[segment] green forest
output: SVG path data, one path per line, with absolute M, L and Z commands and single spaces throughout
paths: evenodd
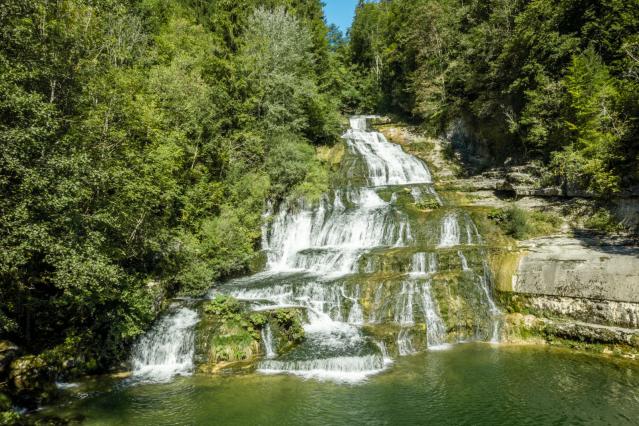
M 462 122 L 474 139 L 484 141 L 497 162 L 513 156 L 520 161 L 538 160 L 548 167 L 553 178 L 565 185 L 586 189 L 601 196 L 617 193 L 639 182 L 639 1 L 542 0 L 460 1 L 395 0 L 376 2 L 360 2 L 350 34 L 349 59 L 373 95 L 367 99 L 367 108 L 392 112 L 416 119 L 436 133 L 446 132 L 454 125 Z
M 328 188 L 330 165 L 316 153 L 339 142 L 349 113 L 384 113 L 413 123 L 436 137 L 461 128 L 471 143 L 487 145 L 495 162 L 538 162 L 553 183 L 590 192 L 605 199 L 639 184 L 639 0 L 404 0 L 360 1 L 352 27 L 346 35 L 326 23 L 321 0 L 5 0 L 0 6 L 0 335 L 59 368 L 70 355 L 82 361 L 72 366 L 75 374 L 105 371 L 125 359 L 132 342 L 149 327 L 171 297 L 202 296 L 216 281 L 247 273 L 259 260 L 262 215 L 268 201 L 275 204 L 287 197 L 305 197 L 311 202 Z

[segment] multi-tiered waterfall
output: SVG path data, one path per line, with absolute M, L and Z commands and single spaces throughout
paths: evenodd
M 445 348 L 452 343 L 469 340 L 496 340 L 499 312 L 491 296 L 490 273 L 480 235 L 469 215 L 464 211 L 445 204 L 432 186 L 431 174 L 424 163 L 386 140 L 382 134 L 367 130 L 367 117 L 351 118 L 351 128 L 343 135 L 348 148 L 331 191 L 315 204 L 300 200 L 286 200 L 274 209 L 270 205 L 265 214 L 262 243 L 268 261 L 264 272 L 217 287 L 212 293 L 226 293 L 246 302 L 255 310 L 300 306 L 307 312 L 306 340 L 294 349 L 279 353 L 269 324 L 261 332 L 264 356 L 257 369 L 264 373 L 288 373 L 309 377 L 356 381 L 382 370 L 392 362 L 392 357 L 406 355 L 419 351 Z M 169 313 L 139 342 L 134 352 L 134 376 L 152 380 L 165 380 L 176 374 L 189 374 L 193 363 L 194 327 L 198 320 L 196 311 L 184 307 Z M 440 207 L 424 209 L 423 205 Z
M 491 297 L 490 276 L 479 234 L 469 215 L 463 211 L 444 205 L 432 185 L 431 174 L 424 163 L 386 140 L 382 134 L 367 130 L 367 117 L 354 117 L 344 137 L 348 148 L 333 189 L 314 205 L 301 200 L 288 200 L 265 214 L 263 244 L 268 260 L 265 272 L 232 282 L 218 290 L 250 302 L 255 310 L 295 306 L 307 309 L 306 341 L 288 353 L 276 354 L 266 333 L 264 337 L 266 358 L 259 364 L 259 371 L 266 373 L 290 373 L 308 377 L 357 380 L 382 370 L 388 363 L 388 356 L 405 355 L 426 349 L 439 349 L 457 341 L 495 339 L 498 328 L 498 311 Z M 427 196 L 441 208 L 426 210 L 419 207 Z

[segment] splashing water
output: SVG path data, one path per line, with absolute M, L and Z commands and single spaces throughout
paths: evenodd
M 177 375 L 187 375 L 191 373 L 193 366 L 194 344 L 194 327 L 198 321 L 198 316 L 196 312 L 188 308 L 183 307 L 167 315 L 158 321 L 156 325 L 147 333 L 141 339 L 134 348 L 132 361 L 133 371 L 132 376 L 138 379 L 159 382 L 167 381 Z
M 277 353 L 273 338 L 272 331 L 269 323 L 267 323 L 261 332 L 262 342 L 263 342 L 266 356 L 267 359 L 271 359 L 276 357 Z
M 456 214 L 452 213 L 445 216 L 442 222 L 441 229 L 441 235 L 440 240 L 439 247 L 451 247 L 456 246 L 460 244 L 460 237 L 459 226 Z

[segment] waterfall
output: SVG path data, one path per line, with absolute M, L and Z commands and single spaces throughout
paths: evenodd
M 447 214 L 443 219 L 441 227 L 441 233 L 439 247 L 451 247 L 456 246 L 460 244 L 460 239 L 459 226 L 457 218 L 457 215 L 453 213 L 454 214 Z
M 389 204 L 383 201 L 371 188 L 346 190 L 346 196 L 353 208 L 346 209 L 336 193 L 334 205 L 330 206 L 323 200 L 315 210 L 312 206 L 290 206 L 286 203 L 281 206 L 271 225 L 266 244 L 268 256 L 268 270 L 276 272 L 303 270 L 320 274 L 353 272 L 362 251 L 379 246 L 405 246 L 411 239 L 410 225 L 406 216 L 396 215 Z
M 483 268 L 483 275 L 479 277 L 480 286 L 484 292 L 488 305 L 490 308 L 490 313 L 492 317 L 493 327 L 491 339 L 491 342 L 495 343 L 499 341 L 499 318 L 500 312 L 495 303 L 491 295 L 491 292 L 489 287 L 490 277 L 490 269 L 487 262 L 485 257 L 482 262 Z
M 198 314 L 189 308 L 183 307 L 161 318 L 153 328 L 143 336 L 134 348 L 132 361 L 133 371 L 133 377 L 156 382 L 166 381 L 176 375 L 189 375 L 193 366 L 194 344 L 194 327 L 198 321 Z
M 467 260 L 464 254 L 460 249 L 458 252 L 458 256 L 459 256 L 463 272 L 469 270 L 469 268 Z
M 437 272 L 437 258 L 435 253 L 428 253 L 428 259 L 426 253 L 421 252 L 413 255 L 411 263 L 411 274 L 416 276 L 428 274 L 433 274 Z
M 413 346 L 411 333 L 407 328 L 402 328 L 398 335 L 397 342 L 398 350 L 399 354 L 403 356 L 408 355 L 415 353 L 415 350 Z
M 275 358 L 277 355 L 277 353 L 273 339 L 272 331 L 269 323 L 267 323 L 265 327 L 261 330 L 261 335 L 265 350 L 266 358 L 269 359 Z
M 385 342 L 381 341 L 376 341 L 375 343 L 378 347 L 379 348 L 382 355 L 383 359 L 385 365 L 392 364 L 393 362 L 392 358 L 390 358 Z
M 426 166 L 419 160 L 403 151 L 400 146 L 389 143 L 382 134 L 375 132 L 367 132 L 357 129 L 351 129 L 346 133 L 345 137 L 350 148 L 364 159 L 369 172 L 367 178 L 370 186 L 403 185 L 432 182 L 430 173 Z
M 429 349 L 445 348 L 446 328 L 431 294 L 430 288 L 431 284 L 430 281 L 424 284 L 422 292 L 422 304 L 426 320 L 427 330 L 427 343 Z
M 397 306 L 394 321 L 401 325 L 410 325 L 414 324 L 413 305 L 413 299 L 415 291 L 413 281 L 402 282 L 402 288 L 397 301 Z
M 329 358 L 321 358 L 306 360 L 294 360 L 290 361 L 270 360 L 261 363 L 258 370 L 260 372 L 270 374 L 287 373 L 301 376 L 306 378 L 329 379 L 346 382 L 354 382 L 363 380 L 368 376 L 376 373 L 384 369 L 384 360 L 382 355 L 368 355 L 364 356 L 344 356 Z
M 347 321 L 348 323 L 353 324 L 360 325 L 364 323 L 363 313 L 362 310 L 361 306 L 358 301 L 359 300 L 354 300 L 353 305 L 349 314 Z
M 432 185 L 430 172 L 424 163 L 388 141 L 379 133 L 368 130 L 367 116 L 351 117 L 351 129 L 344 134 L 347 150 L 341 163 L 339 187 L 332 189 L 315 202 L 289 199 L 276 206 L 267 205 L 261 243 L 268 259 L 265 272 L 229 282 L 220 290 L 245 302 L 255 310 L 297 307 L 306 310 L 305 341 L 286 353 L 276 353 L 270 327 L 261 330 L 266 357 L 258 364 L 258 371 L 267 374 L 287 373 L 309 378 L 343 381 L 358 381 L 381 371 L 391 363 L 391 356 L 412 354 L 420 350 L 445 348 L 449 338 L 447 324 L 451 324 L 451 305 L 439 311 L 447 292 L 438 274 L 450 278 L 449 269 L 460 264 L 449 261 L 456 251 L 447 249 L 456 246 L 462 269 L 473 272 L 464 274 L 464 279 L 475 279 L 476 289 L 465 289 L 469 294 L 456 295 L 455 308 L 460 303 L 465 312 L 477 310 L 476 316 L 466 320 L 481 338 L 490 333 L 496 335 L 494 322 L 491 331 L 486 330 L 485 319 L 489 316 L 496 320 L 498 311 L 490 296 L 489 275 L 479 276 L 469 267 L 464 250 L 478 250 L 481 239 L 470 217 L 461 211 L 448 210 Z M 408 210 L 405 202 L 419 202 L 425 196 L 434 197 L 445 214 Z M 373 337 L 376 326 L 384 329 L 384 341 Z

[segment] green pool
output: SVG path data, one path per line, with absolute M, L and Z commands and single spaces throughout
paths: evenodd
M 166 384 L 144 384 L 93 382 L 83 384 L 69 391 L 69 398 L 64 405 L 48 408 L 45 412 L 76 418 L 90 425 L 333 425 L 369 424 L 374 425 L 446 424 L 493 425 L 498 424 L 529 425 L 560 424 L 637 424 L 639 420 L 639 365 L 635 362 L 609 359 L 542 347 L 524 347 L 481 344 L 461 344 L 444 351 L 427 352 L 398 359 L 383 372 L 363 382 L 351 384 L 309 380 L 287 375 L 263 375 L 256 373 L 238 373 L 215 377 L 179 377 Z

